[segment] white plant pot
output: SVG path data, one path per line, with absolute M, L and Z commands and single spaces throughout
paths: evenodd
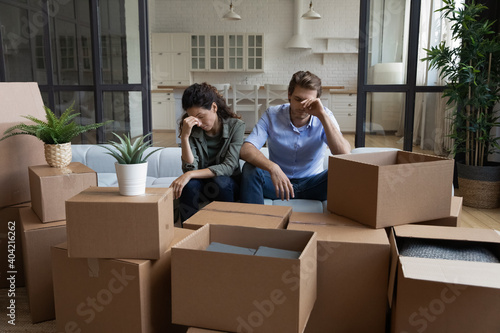
M 126 196 L 133 196 L 142 195 L 145 193 L 147 174 L 148 162 L 137 164 L 120 164 L 116 162 L 115 167 L 119 188 L 119 194 Z

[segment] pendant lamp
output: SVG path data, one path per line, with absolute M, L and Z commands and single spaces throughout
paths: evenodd
M 223 19 L 228 20 L 241 20 L 241 16 L 234 12 L 233 7 L 232 0 L 230 4 L 229 10 L 227 13 L 223 15 Z
M 321 19 L 321 15 L 314 11 L 313 7 L 312 0 L 310 1 L 309 10 L 301 16 L 303 17 L 301 18 L 310 20 L 317 19 Z

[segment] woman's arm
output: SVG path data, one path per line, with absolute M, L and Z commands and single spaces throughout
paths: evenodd
M 215 176 L 213 172 L 207 168 L 203 169 L 195 170 L 186 172 L 175 180 L 174 180 L 170 186 L 174 192 L 174 198 L 177 199 L 181 196 L 182 191 L 185 185 L 192 179 L 196 179 L 211 178 Z

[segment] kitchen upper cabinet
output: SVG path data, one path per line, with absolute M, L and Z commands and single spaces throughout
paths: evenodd
M 190 34 L 186 33 L 154 33 L 152 36 L 152 84 L 154 88 L 161 85 L 176 86 L 190 85 L 190 55 L 189 50 Z
M 196 71 L 237 71 L 241 72 L 250 71 L 262 72 L 264 68 L 263 47 L 263 34 L 212 34 L 210 35 L 191 35 L 191 70 Z

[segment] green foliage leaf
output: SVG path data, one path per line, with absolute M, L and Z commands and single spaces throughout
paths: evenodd
M 116 159 L 118 163 L 123 164 L 137 164 L 146 162 L 147 158 L 152 154 L 162 149 L 161 147 L 150 152 L 145 156 L 143 155 L 147 148 L 151 147 L 151 144 L 148 138 L 152 133 L 137 138 L 132 142 L 129 134 L 121 136 L 113 132 L 112 134 L 117 137 L 118 141 L 111 141 L 107 142 L 111 145 L 111 147 L 102 145 L 100 146 L 108 150 L 107 154 L 111 155 Z
M 81 113 L 74 113 L 74 101 L 58 118 L 48 107 L 44 106 L 46 121 L 41 120 L 29 115 L 23 117 L 33 122 L 35 124 L 26 124 L 22 123 L 9 128 L 4 132 L 4 136 L 0 140 L 0 141 L 15 135 L 31 135 L 36 137 L 47 144 L 61 144 L 69 142 L 75 137 L 81 134 L 98 128 L 112 121 L 111 120 L 101 123 L 97 123 L 85 125 L 80 125 L 75 122 L 75 118 Z

